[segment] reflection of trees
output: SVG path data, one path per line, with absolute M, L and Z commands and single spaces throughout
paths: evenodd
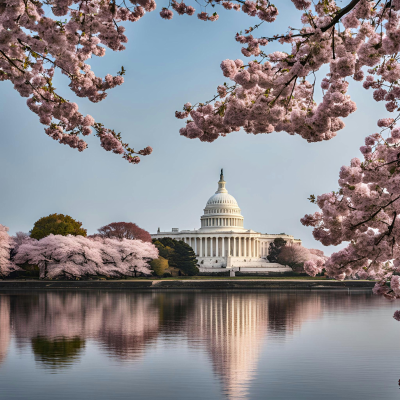
M 43 292 L 30 295 L 13 296 L 13 318 L 14 332 L 17 342 L 21 345 L 31 340 L 37 361 L 55 367 L 56 361 L 52 365 L 49 356 L 52 350 L 56 351 L 55 360 L 61 365 L 70 365 L 77 357 L 70 358 L 70 352 L 84 346 L 85 340 L 92 339 L 100 343 L 109 355 L 125 359 L 134 358 L 141 356 L 146 346 L 158 336 L 158 314 L 152 295 L 148 293 L 106 292 L 86 292 Z
M 32 348 L 35 355 L 35 359 L 50 368 L 58 368 L 70 365 L 79 358 L 81 352 L 85 346 L 85 341 L 78 337 L 72 338 L 61 338 L 50 340 L 44 337 L 32 338 Z
M 316 318 L 321 315 L 321 298 L 320 294 L 314 293 L 308 293 L 305 295 L 304 293 L 288 292 L 277 292 L 268 296 L 268 325 L 271 333 L 290 332 L 299 329 L 302 323 L 308 320 Z
M 161 335 L 182 336 L 187 337 L 191 345 L 205 348 L 210 357 L 215 375 L 220 378 L 229 399 L 246 398 L 251 381 L 255 375 L 260 352 L 265 339 L 275 334 L 283 338 L 300 329 L 304 322 L 321 316 L 323 312 L 353 312 L 358 307 L 364 307 L 371 296 L 370 291 L 354 295 L 336 292 L 257 292 L 154 292 L 61 291 L 57 292 L 42 292 L 20 293 L 16 296 L 0 296 L 0 362 L 6 355 L 10 339 L 10 320 L 17 345 L 30 344 L 37 362 L 47 368 L 59 368 L 69 366 L 79 361 L 85 347 L 90 340 L 97 341 L 109 356 L 121 359 L 136 359 L 141 357 L 147 348 Z M 357 301 L 352 300 L 357 295 Z
M 155 297 L 155 304 L 158 309 L 160 326 L 160 331 L 164 334 L 171 335 L 179 333 L 186 333 L 186 327 L 188 316 L 191 315 L 195 306 L 195 297 L 193 294 L 185 292 L 171 292 L 167 293 L 158 293 Z
M 10 329 L 11 331 L 10 324 L 10 310 L 9 297 L 5 295 L 0 295 L 0 364 L 4 360 L 7 354 L 10 341 L 10 335 L 11 337 Z

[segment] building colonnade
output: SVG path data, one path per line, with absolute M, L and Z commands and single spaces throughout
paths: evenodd
M 231 227 L 243 227 L 243 218 L 232 218 L 217 217 L 213 218 L 202 218 L 201 221 L 201 226 L 202 228 L 207 227 L 224 227 L 222 226 Z
M 180 237 L 184 242 L 191 246 L 198 257 L 224 257 L 228 256 L 235 257 L 251 257 L 255 258 L 266 257 L 268 253 L 268 247 L 269 243 L 265 241 L 261 241 L 256 237 L 232 236 L 206 236 L 202 237 Z

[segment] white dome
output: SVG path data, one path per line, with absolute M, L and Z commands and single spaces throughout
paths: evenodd
M 221 204 L 238 207 L 238 204 L 235 198 L 231 195 L 227 193 L 218 193 L 218 192 L 211 196 L 210 198 L 207 202 L 207 206 L 210 205 L 214 205 Z
M 226 188 L 222 170 L 221 171 L 221 175 L 218 184 L 218 189 L 216 193 L 208 199 L 202 218 L 201 216 L 201 229 L 205 229 L 214 231 L 217 230 L 236 230 L 240 231 L 244 229 L 243 224 L 243 216 L 241 215 L 241 211 L 235 198 L 229 194 Z

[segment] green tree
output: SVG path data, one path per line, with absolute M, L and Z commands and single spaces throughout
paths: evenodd
M 82 223 L 75 220 L 71 217 L 67 215 L 59 214 L 53 214 L 42 218 L 35 222 L 33 229 L 29 232 L 31 237 L 39 240 L 51 234 L 67 236 L 69 234 L 77 236 L 78 235 L 87 236 L 87 230 L 82 228 Z
M 276 238 L 273 242 L 270 243 L 269 248 L 267 259 L 272 263 L 277 263 L 279 255 L 282 249 L 282 247 L 286 245 L 286 241 L 284 239 L 280 238 Z
M 62 337 L 55 339 L 51 339 L 39 336 L 39 337 L 32 338 L 32 347 L 36 360 L 41 362 L 47 367 L 55 369 L 71 366 L 75 362 L 77 361 L 82 352 L 85 347 L 85 340 L 79 337 L 67 338 Z
M 199 270 L 197 266 L 197 259 L 192 247 L 182 241 L 178 241 L 174 239 L 168 238 L 160 238 L 162 239 L 153 240 L 154 245 L 158 248 L 160 256 L 168 259 L 169 266 L 178 268 L 181 272 L 187 275 L 193 276 L 198 274 Z
M 174 251 L 175 250 L 171 247 L 162 243 L 157 239 L 158 240 L 153 240 L 153 243 L 157 248 L 159 252 L 159 256 L 164 258 L 168 260 L 173 259 L 172 254 Z M 174 245 L 173 242 L 172 245 Z M 167 239 L 169 238 L 164 238 Z
M 150 263 L 151 268 L 157 276 L 161 276 L 164 274 L 166 270 L 169 266 L 168 260 L 163 257 L 160 256 L 159 258 L 155 259 L 153 259 Z

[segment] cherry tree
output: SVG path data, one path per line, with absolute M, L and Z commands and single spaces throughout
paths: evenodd
M 221 63 L 222 73 L 232 82 L 218 86 L 216 95 L 209 101 L 192 105 L 188 102 L 175 117 L 183 119 L 191 117 L 180 131 L 183 136 L 209 142 L 243 128 L 246 132 L 255 134 L 285 131 L 292 135 L 298 135 L 310 142 L 332 139 L 344 126 L 343 119 L 355 111 L 356 106 L 347 92 L 350 78 L 361 83 L 366 90 L 371 90 L 374 101 L 384 102 L 386 109 L 394 117 L 377 119 L 378 133 L 370 132 L 361 148 L 362 160 L 354 158 L 349 165 L 341 168 L 338 191 L 310 198 L 322 211 L 303 217 L 302 224 L 314 227 L 314 237 L 325 245 L 337 245 L 347 241 L 348 246 L 330 257 L 325 264 L 328 275 L 338 279 L 353 276 L 374 278 L 380 280 L 374 291 L 392 299 L 400 297 L 399 227 L 400 173 L 400 127 L 395 125 L 399 119 L 400 79 L 400 0 L 383 1 L 351 0 L 341 9 L 335 1 L 327 0 L 313 4 L 307 0 L 292 0 L 296 8 L 303 11 L 300 29 L 289 28 L 288 32 L 270 37 L 255 36 L 254 31 L 260 28 L 261 23 L 236 36 L 236 40 L 244 45 L 241 53 L 246 57 L 257 57 L 246 63 L 241 60 L 226 60 Z M 324 268 L 324 258 L 306 261 L 304 267 L 312 276 Z M 260 48 L 275 40 L 290 48 L 290 52 L 276 51 L 268 54 Z M 315 77 L 324 65 L 330 69 L 319 83 Z M 315 98 L 317 83 L 323 91 L 322 100 L 318 103 Z M 400 320 L 400 311 L 394 317 Z
M 342 280 L 347 277 L 372 278 L 378 280 L 374 291 L 392 299 L 400 297 L 400 237 L 400 223 L 399 219 L 400 209 L 400 150 L 398 144 L 400 140 L 400 128 L 392 128 L 390 137 L 386 140 L 379 134 L 369 135 L 361 149 L 363 156 L 362 161 L 358 158 L 352 159 L 349 166 L 343 166 L 340 171 L 339 191 L 311 197 L 311 201 L 317 204 L 321 211 L 303 217 L 301 221 L 305 226 L 312 226 L 315 239 L 326 245 L 338 245 L 345 242 L 349 243 L 345 248 L 333 254 L 327 261 L 325 267 L 329 276 Z
M 324 264 L 325 258 L 324 254 L 322 251 L 314 249 L 308 249 L 299 244 L 295 243 L 286 243 L 282 248 L 278 256 L 277 261 L 281 264 L 290 266 L 292 269 L 304 272 L 306 262 L 316 262 Z
M 152 273 L 147 263 L 158 256 L 158 252 L 153 244 L 137 240 L 119 239 L 86 238 L 82 236 L 72 236 L 50 235 L 40 240 L 36 240 L 20 245 L 14 261 L 18 264 L 28 263 L 38 265 L 41 278 L 55 278 L 60 276 L 75 277 L 82 277 L 92 275 L 104 275 L 109 277 L 132 276 L 137 273 L 148 274 Z
M 4 0 L 0 8 L 0 80 L 11 82 L 22 97 L 26 97 L 29 109 L 38 115 L 40 122 L 46 126 L 45 132 L 53 139 L 80 151 L 86 149 L 87 145 L 83 138 L 95 131 L 104 149 L 121 155 L 129 162 L 135 164 L 140 161 L 138 155 L 149 155 L 152 151 L 151 146 L 137 152 L 123 141 L 120 134 L 105 127 L 91 116 L 81 114 L 76 103 L 69 101 L 53 87 L 53 75 L 58 70 L 70 80 L 69 87 L 76 96 L 86 98 L 95 103 L 105 99 L 109 90 L 123 83 L 125 71 L 124 67 L 114 76 L 107 74 L 104 78 L 96 77 L 87 61 L 93 56 L 104 57 L 107 48 L 116 51 L 124 51 L 127 38 L 124 34 L 125 28 L 117 24 L 123 21 L 135 22 L 155 8 L 155 0 L 138 0 L 127 6 L 117 5 L 115 1 L 51 0 L 40 1 L 22 0 Z
M 11 251 L 13 247 L 13 242 L 12 238 L 8 235 L 9 228 L 0 224 L 0 277 L 6 276 L 10 274 L 11 272 L 19 270 L 20 268 L 14 264 L 14 262 L 10 259 Z
M 257 57 L 246 63 L 241 60 L 224 60 L 221 64 L 222 74 L 232 82 L 218 86 L 216 95 L 209 101 L 192 106 L 189 102 L 176 116 L 182 119 L 191 117 L 180 131 L 181 135 L 210 142 L 242 128 L 248 133 L 258 134 L 284 131 L 292 135 L 298 134 L 309 142 L 314 142 L 332 139 L 344 126 L 343 119 L 356 110 L 356 105 L 347 93 L 350 78 L 362 82 L 365 89 L 374 88 L 373 98 L 378 101 L 386 101 L 386 110 L 393 112 L 398 109 L 400 67 L 396 59 L 400 44 L 397 38 L 399 2 L 375 2 L 364 0 L 352 0 L 342 9 L 333 1 L 320 1 L 311 9 L 311 0 L 292 0 L 297 9 L 303 11 L 299 22 L 303 27 L 299 29 L 290 28 L 287 33 L 270 37 L 254 36 L 264 21 L 246 30 L 247 35 L 237 34 L 235 40 L 244 45 L 241 53 L 246 57 Z M 325 65 L 329 67 L 329 71 L 319 84 L 323 91 L 322 101 L 316 103 L 315 92 L 317 84 L 316 73 Z M 269 54 L 260 48 L 273 41 L 278 41 L 287 47 Z M 253 9 L 253 16 L 259 15 L 258 2 Z M 368 73 L 364 80 L 366 68 Z
M 52 139 L 81 151 L 87 148 L 84 137 L 95 131 L 104 149 L 121 155 L 130 163 L 137 164 L 140 160 L 139 155 L 145 156 L 152 153 L 151 147 L 136 151 L 123 141 L 120 133 L 108 128 L 91 116 L 81 114 L 77 104 L 69 100 L 53 86 L 53 78 L 56 70 L 68 78 L 71 91 L 78 97 L 86 98 L 95 103 L 105 99 L 109 90 L 123 84 L 126 71 L 124 67 L 115 75 L 108 74 L 103 78 L 96 76 L 88 61 L 93 57 L 104 57 L 107 48 L 113 51 L 123 51 L 128 40 L 125 34 L 125 23 L 138 21 L 147 13 L 156 10 L 155 0 L 131 0 L 118 3 L 114 0 L 46 0 L 42 1 L 24 0 L 4 0 L 0 9 L 0 80 L 11 82 L 22 97 L 26 97 L 29 109 L 38 115 L 40 122 L 46 126 L 45 131 Z M 241 0 L 232 2 L 226 1 L 221 4 L 225 9 L 241 10 L 249 15 L 258 15 L 260 19 L 273 21 L 278 13 L 276 7 L 271 6 L 267 0 L 258 1 L 257 6 L 259 11 L 255 12 L 256 2 L 247 0 L 247 5 Z M 195 7 L 171 0 L 160 12 L 161 19 L 172 19 L 174 9 L 178 15 L 194 15 Z M 216 21 L 219 17 L 215 11 L 211 16 L 206 11 L 207 7 L 221 5 L 220 0 L 205 0 L 197 17 L 204 21 Z

